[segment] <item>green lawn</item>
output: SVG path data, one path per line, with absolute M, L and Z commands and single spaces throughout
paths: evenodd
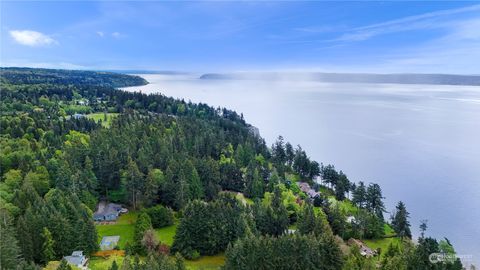
M 224 253 L 212 256 L 203 256 L 197 260 L 193 261 L 185 260 L 185 264 L 188 270 L 215 270 L 220 269 L 220 267 L 224 265 L 225 258 Z M 117 265 L 121 266 L 125 257 L 119 256 L 112 256 L 106 259 L 99 257 L 94 257 L 90 258 L 89 265 L 90 270 L 108 270 L 113 262 L 116 261 Z M 59 262 L 50 263 L 49 266 L 50 268 L 45 269 L 52 270 L 56 269 Z M 56 267 L 52 269 L 51 267 Z
M 390 238 L 386 238 L 371 240 L 363 240 L 368 247 L 372 249 L 376 249 L 380 248 L 381 250 L 381 254 L 380 258 L 388 249 L 388 247 L 390 243 L 394 243 L 395 244 L 400 242 L 400 238 L 394 237 Z
M 126 242 L 133 243 L 133 240 L 135 223 L 138 213 L 132 211 L 128 213 L 120 216 L 116 224 L 104 225 L 98 225 L 96 226 L 99 238 L 99 243 L 104 236 L 111 236 L 118 235 L 120 236 L 119 245 L 120 249 L 124 249 Z M 175 235 L 178 223 L 174 223 L 176 224 L 155 230 L 158 238 L 161 242 L 170 246 L 173 244 L 173 240 Z
M 190 261 L 186 260 L 185 263 L 187 267 L 187 269 L 194 270 L 215 270 L 220 269 L 220 267 L 224 265 L 225 261 L 225 257 L 223 253 L 220 254 L 212 256 L 203 256 L 197 260 L 193 261 Z
M 386 238 L 387 237 L 392 237 L 396 235 L 395 231 L 393 229 L 390 225 L 385 223 L 384 226 L 384 230 Z
M 89 268 L 92 270 L 105 270 L 109 269 L 113 262 L 114 261 L 116 261 L 117 265 L 120 266 L 122 265 L 124 258 L 125 257 L 119 256 L 112 256 L 107 259 L 106 259 L 99 257 L 94 257 L 90 258 L 89 264 Z
M 400 243 L 400 238 L 398 237 L 392 237 L 396 235 L 395 234 L 394 230 L 388 224 L 384 224 L 385 238 L 369 240 L 364 240 L 365 244 L 370 248 L 372 249 L 376 249 L 380 248 L 381 249 L 381 253 L 384 254 L 387 250 L 390 244 L 391 243 L 396 244 Z
M 173 243 L 173 242 L 177 227 L 178 224 L 176 223 L 173 225 L 158 229 L 154 230 L 156 231 L 156 234 L 161 243 L 171 246 Z
M 102 225 L 96 225 L 98 235 L 99 243 L 104 236 L 113 236 L 117 235 L 120 236 L 119 245 L 120 249 L 124 249 L 127 242 L 132 243 L 133 239 L 135 222 L 137 215 L 137 213 L 133 212 L 128 213 L 120 216 L 116 224 Z
M 105 119 L 105 113 L 91 113 L 93 114 L 88 114 L 87 117 L 95 121 L 96 122 L 101 121 L 102 126 L 107 127 L 109 127 L 113 118 L 119 115 L 117 114 L 119 113 L 106 113 L 106 122 Z

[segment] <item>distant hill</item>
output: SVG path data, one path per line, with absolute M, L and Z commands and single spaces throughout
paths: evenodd
M 16 67 L 0 67 L 0 82 L 8 84 L 62 84 L 93 85 L 107 87 L 123 87 L 145 85 L 149 83 L 144 78 L 137 76 L 133 76 L 117 73 L 101 71 L 72 70 L 52 69 Z
M 351 73 L 343 73 L 295 72 L 291 73 L 287 72 L 240 72 L 238 73 L 213 73 L 203 74 L 199 79 L 233 80 L 302 80 L 328 82 L 343 83 L 382 83 L 405 84 L 423 84 L 446 85 L 465 85 L 480 86 L 480 75 L 460 75 L 438 74 L 373 74 Z

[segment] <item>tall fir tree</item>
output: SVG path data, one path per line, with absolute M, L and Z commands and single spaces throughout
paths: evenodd
M 405 205 L 401 200 L 397 205 L 394 213 L 392 217 L 392 226 L 395 231 L 399 237 L 400 236 L 403 240 L 404 237 L 410 238 L 412 237 L 410 229 L 409 214 L 406 209 Z
M 5 209 L 0 209 L 0 265 L 2 269 L 15 269 L 20 261 L 21 253 L 16 236 L 16 233 L 12 223 L 12 219 Z
M 144 249 L 142 243 L 143 238 L 146 231 L 152 229 L 151 219 L 150 218 L 146 212 L 141 212 L 138 217 L 135 225 L 134 232 L 134 246 L 135 250 L 139 253 L 144 253 Z
M 129 156 L 127 165 L 125 169 L 122 173 L 123 180 L 127 191 L 127 196 L 130 203 L 135 210 L 142 201 L 145 184 L 144 177 L 143 173 L 139 169 L 135 161 Z
M 54 245 L 54 241 L 52 237 L 52 235 L 48 229 L 49 228 L 44 227 L 43 230 L 42 236 L 43 240 L 42 250 L 43 256 L 43 262 L 46 264 L 55 258 Z
M 356 206 L 360 208 L 364 208 L 365 207 L 366 199 L 366 188 L 364 182 L 360 181 L 352 191 L 352 201 Z

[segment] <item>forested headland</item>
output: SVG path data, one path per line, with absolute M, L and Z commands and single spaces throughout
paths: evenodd
M 454 258 L 455 252 L 448 239 L 435 239 L 428 236 L 427 223 L 421 222 L 421 236 L 413 242 L 409 214 L 403 202 L 398 202 L 396 209 L 385 209 L 381 187 L 374 183 L 354 182 L 342 171 L 311 159 L 305 150 L 286 141 L 280 136 L 270 147 L 240 113 L 224 108 L 214 108 L 205 104 L 197 104 L 156 94 L 131 93 L 116 88 L 147 84 L 142 77 L 104 72 L 14 68 L 0 68 L 0 75 L 0 170 L 1 269 L 73 269 L 63 258 L 80 249 L 90 258 L 90 269 L 258 269 L 463 269 L 460 261 Z M 100 201 L 121 204 L 130 211 L 113 224 L 97 224 L 92 217 Z M 100 238 L 109 235 L 120 235 L 115 257 L 98 257 Z M 444 256 L 445 260 L 433 263 L 429 257 L 433 252 Z M 217 260 L 217 264 L 206 265 L 206 259 Z

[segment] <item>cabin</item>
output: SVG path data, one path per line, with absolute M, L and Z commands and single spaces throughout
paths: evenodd
M 305 193 L 312 199 L 313 199 L 321 194 L 320 193 L 316 191 L 312 188 L 311 188 L 309 184 L 305 182 L 300 182 L 298 183 L 301 191 Z
M 103 250 L 112 250 L 116 247 L 117 247 L 120 237 L 121 236 L 104 236 L 101 241 L 100 245 L 100 249 Z
M 64 256 L 64 258 L 68 263 L 81 269 L 88 269 L 88 259 L 84 254 L 83 256 L 83 251 L 73 251 L 71 256 Z
M 356 246 L 359 248 L 360 252 L 361 255 L 365 257 L 372 257 L 376 255 L 377 255 L 377 253 L 376 251 L 371 249 L 367 246 L 361 241 L 353 238 L 351 238 L 348 240 L 348 244 L 351 246 Z
M 93 216 L 94 220 L 99 222 L 104 221 L 116 221 L 118 217 L 120 214 L 128 212 L 129 211 L 125 208 L 124 208 L 119 204 L 112 203 L 100 202 L 97 207 L 97 211 L 95 212 Z

